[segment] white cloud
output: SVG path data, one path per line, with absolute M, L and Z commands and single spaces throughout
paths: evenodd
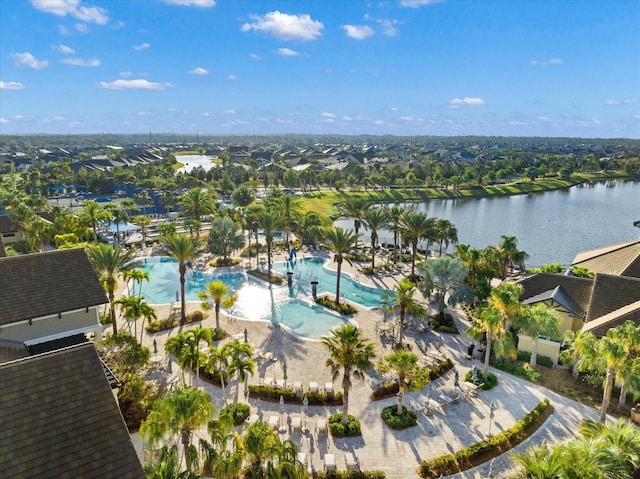
M 250 53 L 249 56 L 251 59 L 259 61 L 263 59 L 259 56 L 260 55 L 254 53 Z
M 133 73 L 129 71 L 122 71 L 124 72 L 120 72 L 120 76 L 124 78 L 126 78 L 131 77 Z
M 70 34 L 69 30 L 63 25 L 58 25 L 58 30 L 60 35 L 65 35 L 65 36 Z
M 285 57 L 292 57 L 299 56 L 302 54 L 298 52 L 288 48 L 280 48 L 275 52 L 279 55 Z
M 466 97 L 463 99 L 455 98 L 449 101 L 449 108 L 459 108 L 463 106 L 469 106 L 473 107 L 484 106 L 486 102 L 480 98 L 472 98 Z
M 415 120 L 415 118 L 410 116 L 403 116 L 399 117 L 400 120 L 408 122 L 411 122 Z
M 105 9 L 98 7 L 85 5 L 78 0 L 31 0 L 33 7 L 41 11 L 63 17 L 68 15 L 78 19 L 84 22 L 102 25 L 108 23 L 109 19 Z
M 169 83 L 162 83 L 152 82 L 142 79 L 136 79 L 132 80 L 118 80 L 111 82 L 98 82 L 97 86 L 100 88 L 114 90 L 164 90 L 173 87 L 173 85 Z
M 554 120 L 552 118 L 544 116 L 537 116 L 536 119 L 543 122 L 553 122 Z
M 30 53 L 26 52 L 22 53 L 11 54 L 17 67 L 21 67 L 30 68 L 35 70 L 39 70 L 45 68 L 49 65 L 49 62 L 44 60 L 39 60 Z
M 63 44 L 60 44 L 56 45 L 52 45 L 52 47 L 51 47 L 53 50 L 63 54 L 75 54 L 75 50 L 70 47 Z
M 390 110 L 393 111 L 398 111 L 401 109 L 397 107 L 391 107 Z
M 0 81 L 0 90 L 20 90 L 25 88 L 23 84 L 19 82 L 6 82 Z
M 439 3 L 445 0 L 401 0 L 400 3 L 402 7 L 416 8 L 418 7 Z
M 226 78 L 227 80 L 234 81 L 238 78 L 237 77 L 236 75 L 230 75 L 232 74 L 226 76 Z
M 528 125 L 528 123 L 520 121 L 514 120 L 513 121 L 509 121 L 509 123 L 507 123 L 511 126 L 524 126 Z
M 551 58 L 553 59 L 545 60 L 532 60 L 531 59 L 530 64 L 536 66 L 548 66 L 559 65 L 564 63 L 563 60 L 555 58 Z
M 231 115 L 235 115 L 236 113 L 236 111 L 232 109 L 228 109 L 221 112 L 224 114 Z
M 343 25 L 342 27 L 345 31 L 347 36 L 354 39 L 360 40 L 365 39 L 373 35 L 374 35 L 374 31 L 371 27 L 364 25 Z
M 85 34 L 89 32 L 89 29 L 87 25 L 82 23 L 76 23 L 74 26 L 75 29 L 79 32 Z
M 293 122 L 293 120 L 291 119 L 284 119 L 278 118 L 274 121 L 276 121 L 276 123 L 285 124 L 292 124 Z
M 301 15 L 290 15 L 276 11 L 272 11 L 263 16 L 255 15 L 251 15 L 252 23 L 246 23 L 240 28 L 244 32 L 252 30 L 263 32 L 271 35 L 282 40 L 291 40 L 308 41 L 317 39 L 321 35 L 324 25 L 320 22 L 312 19 L 309 14 Z
M 601 126 L 602 122 L 598 119 L 594 117 L 593 118 L 585 119 L 586 120 L 581 120 L 578 122 L 578 126 L 583 127 L 588 127 Z
M 139 111 L 141 112 L 137 112 L 137 116 L 151 116 L 152 114 L 151 112 Z
M 343 115 L 342 119 L 345 121 L 349 121 L 353 120 L 353 118 L 345 115 L 344 117 Z
M 18 120 L 22 120 L 24 118 L 23 115 L 16 115 L 15 114 L 14 119 Z
M 63 121 L 66 119 L 62 116 L 55 116 L 51 119 L 58 121 Z
M 382 27 L 382 31 L 383 35 L 390 37 L 396 37 L 397 31 L 396 25 L 400 23 L 398 20 L 392 20 L 386 19 L 384 20 L 380 20 L 378 21 Z
M 336 115 L 332 113 L 327 112 L 323 112 L 322 115 L 323 117 L 328 118 L 336 118 Z
M 187 72 L 190 74 L 199 75 L 207 75 L 210 73 L 205 68 L 199 67 L 197 67 Z
M 10 123 L 9 122 L 9 120 L 5 119 L 7 118 L 1 117 L 0 118 L 0 124 Z
M 634 105 L 640 103 L 640 100 L 636 98 L 626 98 L 624 99 L 613 99 L 607 100 L 604 102 L 608 105 Z
M 136 51 L 140 51 L 144 50 L 149 49 L 151 45 L 149 43 L 145 42 L 137 45 L 133 45 L 132 48 Z
M 66 59 L 60 60 L 61 63 L 70 65 L 74 66 L 87 67 L 98 67 L 101 63 L 99 59 L 93 58 L 86 60 L 81 59 L 77 58 L 68 58 Z
M 190 6 L 198 7 L 203 8 L 207 8 L 215 6 L 216 2 L 215 0 L 161 0 L 165 3 L 174 5 L 185 6 L 189 7 Z

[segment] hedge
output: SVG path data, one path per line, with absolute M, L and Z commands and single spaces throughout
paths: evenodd
M 477 371 L 476 379 L 477 380 L 473 381 L 473 373 L 470 369 L 466 374 L 464 380 L 478 385 L 482 384 L 482 390 L 489 390 L 496 386 L 498 382 L 498 377 L 494 374 L 489 372 L 486 379 L 484 377 L 481 371 Z
M 343 471 L 338 470 L 334 471 L 314 471 L 311 477 L 314 479 L 386 479 L 385 473 L 381 471 Z
M 305 396 L 307 397 L 309 405 L 341 405 L 343 400 L 343 392 L 336 392 L 332 395 L 328 395 L 322 392 L 315 392 L 317 393 L 308 392 L 301 394 L 295 392 L 291 389 L 274 386 L 258 385 L 249 385 L 249 391 L 251 396 L 270 401 L 279 401 L 281 395 L 286 402 L 291 403 L 302 404 Z
M 391 380 L 385 382 L 379 387 L 374 390 L 371 395 L 371 400 L 381 400 L 396 395 L 399 391 L 399 386 L 397 380 Z M 429 370 L 429 381 L 432 381 L 442 376 L 450 370 L 454 366 L 452 360 L 448 358 Z
M 537 354 L 537 365 L 546 367 L 551 368 L 555 366 L 554 361 L 550 357 L 543 355 Z M 530 362 L 531 353 L 526 351 L 517 351 L 517 358 L 519 361 Z
M 220 410 L 220 416 L 222 416 L 229 410 L 233 412 L 234 423 L 236 426 L 242 424 L 246 420 L 250 413 L 250 405 L 243 403 L 236 403 L 235 409 L 233 404 L 228 405 L 224 407 Z
M 420 463 L 417 471 L 420 477 L 424 479 L 436 478 L 465 471 L 501 454 L 514 447 L 528 437 L 549 417 L 553 410 L 548 399 L 544 399 L 529 413 L 511 428 L 503 431 L 487 439 L 463 448 L 454 454 L 447 454 Z
M 329 428 L 333 437 L 348 437 L 361 436 L 361 426 L 359 420 L 354 416 L 348 414 L 348 423 L 346 427 L 342 422 L 343 413 L 337 413 L 329 416 Z
M 160 331 L 166 330 L 178 326 L 180 322 L 179 318 L 166 318 L 159 320 L 152 320 L 148 322 L 145 328 L 148 333 L 156 333 Z M 187 315 L 186 314 L 185 323 L 186 324 L 202 321 L 209 316 L 201 311 L 197 310 Z
M 383 408 L 381 415 L 384 422 L 391 428 L 395 430 L 402 430 L 417 425 L 417 414 L 403 405 L 401 415 L 397 415 L 397 406 L 396 404 Z

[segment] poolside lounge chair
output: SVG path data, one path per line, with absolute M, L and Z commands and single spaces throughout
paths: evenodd
M 317 433 L 326 432 L 327 432 L 327 420 L 324 418 L 319 418 L 316 423 L 316 429 Z
M 477 385 L 473 383 L 465 381 L 466 382 L 463 382 L 461 387 L 467 396 L 476 397 L 478 392 L 480 391 L 483 385 L 484 384 Z
M 272 386 L 274 383 L 274 378 L 270 377 L 266 377 L 262 379 L 262 384 L 266 386 Z
M 307 464 L 307 453 L 301 452 L 300 451 L 297 455 L 297 457 L 298 461 L 304 465 L 306 468 Z
M 302 382 L 300 381 L 294 381 L 293 384 L 293 390 L 295 393 L 302 394 L 303 390 Z
M 292 431 L 301 430 L 302 428 L 302 418 L 299 416 L 292 416 L 290 426 Z
M 326 395 L 331 395 L 332 397 L 334 393 L 333 384 L 332 382 L 326 382 L 324 386 L 324 390 Z
M 250 425 L 259 420 L 259 415 L 256 413 L 252 414 L 244 421 L 249 425 Z
M 345 455 L 345 462 L 347 470 L 359 471 L 360 469 L 359 462 L 357 458 L 354 454 L 350 452 L 346 452 Z
M 324 455 L 324 460 L 325 470 L 329 471 L 336 470 L 335 456 L 332 454 L 328 453 Z
M 439 402 L 431 398 L 429 398 L 425 403 L 425 407 L 429 410 L 434 409 L 444 414 L 445 413 L 444 409 L 445 403 Z
M 318 391 L 318 383 L 316 382 L 310 382 L 309 385 L 309 392 L 312 393 L 317 393 Z
M 268 422 L 269 426 L 270 426 L 275 429 L 277 429 L 279 425 L 279 416 L 275 415 L 273 415 L 269 417 Z
M 285 388 L 285 380 L 283 379 L 277 379 L 276 382 L 276 387 L 281 388 Z

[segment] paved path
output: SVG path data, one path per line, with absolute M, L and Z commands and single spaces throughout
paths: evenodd
M 381 409 L 396 402 L 395 397 L 379 401 L 370 401 L 372 373 L 362 382 L 356 382 L 352 390 L 349 413 L 358 417 L 362 425 L 363 437 L 340 439 L 313 431 L 305 434 L 298 431 L 282 435 L 294 441 L 302 451 L 309 453 L 311 467 L 322 471 L 324 453 L 334 453 L 339 470 L 344 468 L 344 452 L 354 452 L 364 470 L 383 470 L 389 479 L 418 478 L 416 469 L 420 461 L 456 451 L 485 438 L 490 430 L 494 433 L 511 427 L 546 396 L 554 406 L 554 413 L 534 435 L 515 449 L 520 450 L 544 440 L 555 442 L 573 435 L 583 418 L 597 418 L 596 411 L 531 383 L 492 369 L 499 379 L 499 385 L 491 391 L 483 391 L 471 402 L 461 400 L 458 404 L 447 407 L 444 414 L 432 411 L 427 415 L 419 414 L 419 426 L 400 431 L 390 430 L 380 418 Z M 264 377 L 283 378 L 283 364 L 287 366 L 287 382 L 302 381 L 306 390 L 311 380 L 322 384 L 332 381 L 331 371 L 324 365 L 328 355 L 321 342 L 298 339 L 270 322 L 230 321 L 224 319 L 221 325 L 233 335 L 248 331 L 249 340 L 254 346 L 273 353 L 278 360 L 258 362 L 258 375 L 250 383 L 257 383 Z M 474 363 L 480 369 L 481 362 L 465 360 L 466 348 L 470 341 L 466 336 L 407 331 L 406 340 L 420 356 L 428 352 L 439 352 L 452 358 L 461 379 Z M 392 340 L 376 337 L 375 324 L 383 319 L 382 311 L 359 311 L 355 317 L 365 336 L 375 342 L 379 359 L 391 352 Z M 501 477 L 511 465 L 507 453 L 491 462 L 452 477 L 461 478 Z M 407 405 L 413 400 L 421 401 L 454 390 L 454 372 L 452 371 L 421 391 L 407 394 L 404 401 Z M 248 398 L 253 410 L 259 409 L 263 420 L 279 415 L 279 404 Z M 163 366 L 167 361 L 162 352 L 167 338 L 179 330 L 175 329 L 145 336 L 144 343 L 151 348 L 155 338 Z M 340 411 L 341 407 L 309 407 L 309 424 L 313 425 L 321 417 Z M 201 382 L 210 394 L 217 408 L 224 405 L 221 388 Z M 393 287 L 398 278 L 373 278 L 380 286 Z M 301 406 L 285 405 L 285 416 L 301 415 Z M 170 381 L 181 383 L 180 368 L 173 362 Z M 460 311 L 456 311 L 456 320 L 462 332 L 468 324 Z M 494 419 L 490 422 L 489 407 L 492 400 L 497 406 Z M 157 308 L 160 319 L 168 314 L 168 306 Z M 212 315 L 204 322 L 204 326 L 214 326 L 215 321 Z M 227 389 L 227 397 L 231 398 L 235 388 L 233 382 Z M 340 390 L 341 380 L 337 378 L 333 388 Z M 194 302 L 188 309 L 196 309 L 198 305 Z M 352 274 L 359 273 L 347 266 Z M 360 274 L 362 281 L 370 279 Z

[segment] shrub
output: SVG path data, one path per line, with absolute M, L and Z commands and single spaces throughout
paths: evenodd
M 342 404 L 343 396 L 343 392 L 335 392 L 332 397 L 322 392 L 313 393 L 309 392 L 299 394 L 288 388 L 281 388 L 276 386 L 256 385 L 249 385 L 249 391 L 252 396 L 271 401 L 278 401 L 281 395 L 287 403 L 303 404 L 304 395 L 307 397 L 309 405 L 338 405 Z
M 541 374 L 527 364 L 521 367 L 516 364 L 498 360 L 494 360 L 493 366 L 506 372 L 510 374 L 524 378 L 532 382 L 536 382 L 540 377 Z
M 337 413 L 329 416 L 329 428 L 333 437 L 346 437 L 361 436 L 361 426 L 359 420 L 352 415 L 348 415 L 348 423 L 346 427 L 342 424 L 342 413 Z
M 396 380 L 391 380 L 385 382 L 371 393 L 371 400 L 378 400 L 390 397 L 397 394 L 399 391 L 399 386 Z M 448 358 L 429 370 L 429 380 L 432 381 L 440 377 L 450 370 L 453 366 L 452 360 Z
M 242 424 L 246 420 L 250 413 L 250 405 L 243 403 L 239 403 L 234 406 L 233 404 L 223 407 L 220 411 L 220 416 L 224 415 L 228 411 L 232 411 L 234 423 L 236 426 Z
M 441 320 L 439 314 L 433 315 L 429 317 L 429 321 L 433 330 L 439 332 L 451 334 L 458 334 L 458 329 L 454 322 L 452 317 L 449 313 L 445 313 L 444 320 Z
M 537 364 L 540 366 L 551 368 L 555 365 L 553 360 L 550 357 L 542 355 L 537 355 Z M 529 362 L 530 360 L 531 353 L 524 351 L 518 351 L 517 356 L 517 361 Z
M 461 472 L 499 455 L 515 446 L 531 435 L 551 412 L 549 400 L 545 398 L 530 412 L 510 429 L 505 430 L 494 436 L 464 448 L 453 454 L 448 454 L 421 462 L 418 468 L 418 473 L 421 478 L 434 478 Z
M 384 421 L 391 429 L 400 430 L 417 425 L 417 416 L 415 412 L 410 410 L 403 405 L 402 408 L 402 414 L 397 415 L 397 405 L 391 405 L 383 409 L 381 416 Z
M 208 317 L 208 315 L 205 315 L 202 311 L 198 310 L 186 315 L 185 322 L 187 323 L 191 323 L 195 322 L 202 321 Z
M 165 330 L 170 329 L 178 325 L 179 322 L 173 318 L 167 318 L 160 320 L 153 320 L 149 321 L 145 327 L 146 331 L 150 333 L 156 333 Z
M 268 273 L 257 269 L 253 269 L 248 271 L 247 270 L 247 274 L 251 275 L 264 281 L 277 285 L 281 285 L 283 283 L 283 279 L 281 276 L 272 273 L 271 277 L 268 276 Z
M 225 267 L 234 266 L 240 263 L 240 262 L 241 261 L 236 258 L 230 258 L 230 257 L 225 260 L 224 258 L 220 257 L 215 260 L 210 262 L 211 266 L 216 267 Z
M 473 383 L 478 385 L 483 384 L 482 389 L 485 390 L 489 390 L 496 386 L 498 382 L 498 377 L 494 374 L 489 372 L 486 381 L 480 370 L 477 374 L 477 379 L 473 382 L 473 375 L 471 370 L 466 373 L 465 377 L 465 381 Z
M 311 477 L 314 479 L 386 479 L 385 473 L 381 471 L 343 471 L 338 470 L 334 471 L 314 471 Z
M 348 316 L 356 313 L 356 308 L 349 304 L 345 303 L 336 304 L 329 296 L 323 296 L 318 298 L 317 302 L 323 306 Z

